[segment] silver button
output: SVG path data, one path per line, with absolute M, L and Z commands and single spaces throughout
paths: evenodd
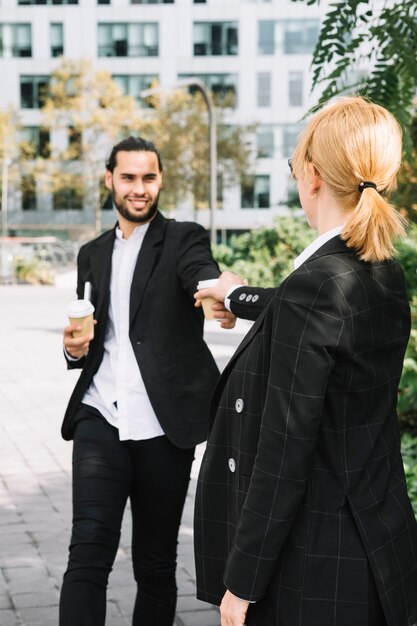
M 232 458 L 231 457 L 228 461 L 229 470 L 233 473 L 236 469 L 236 463 L 234 459 Z
M 252 301 L 252 302 L 256 302 L 259 298 L 259 296 L 255 294 L 254 296 L 253 294 Z
M 235 403 L 235 408 L 236 412 L 240 413 L 242 412 L 244 407 L 244 403 L 243 399 L 239 398 L 238 398 Z
M 242 301 L 246 298 L 246 294 L 245 293 L 242 293 L 241 295 L 240 293 L 239 300 Z
M 252 295 L 250 294 L 246 297 L 246 301 L 248 302 L 252 300 Z

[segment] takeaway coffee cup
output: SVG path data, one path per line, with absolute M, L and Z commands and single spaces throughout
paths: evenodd
M 212 309 L 212 306 L 216 301 L 213 297 L 208 297 L 201 300 L 204 314 L 206 320 L 214 320 L 214 313 Z M 219 279 L 210 279 L 208 280 L 203 280 L 198 282 L 197 286 L 197 290 L 212 287 L 216 285 Z
M 95 309 L 93 305 L 90 301 L 83 299 L 79 300 L 75 300 L 68 304 L 67 309 L 67 313 L 70 323 L 81 326 L 81 330 L 73 332 L 73 336 L 76 337 L 87 335 L 93 335 L 94 333 L 93 314 Z

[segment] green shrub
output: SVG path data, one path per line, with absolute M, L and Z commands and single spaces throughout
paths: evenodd
M 402 439 L 402 453 L 406 478 L 408 494 L 409 494 L 416 517 L 417 517 L 417 436 L 413 436 L 408 433 L 404 433 Z
M 308 225 L 304 217 L 285 216 L 277 219 L 276 224 L 273 228 L 263 228 L 232 237 L 229 245 L 221 244 L 214 247 L 214 254 L 222 270 L 227 269 L 247 279 L 250 284 L 264 287 L 277 286 L 293 269 L 293 261 L 315 237 L 315 233 Z
M 50 285 L 54 283 L 54 275 L 51 267 L 49 263 L 43 262 L 36 259 L 27 260 L 20 256 L 16 256 L 14 259 L 14 270 L 15 276 L 18 282 L 23 283 Z

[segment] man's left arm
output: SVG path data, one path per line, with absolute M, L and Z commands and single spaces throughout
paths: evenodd
M 186 292 L 192 297 L 196 290 L 198 281 L 202 280 L 218 278 L 220 271 L 217 263 L 213 257 L 207 232 L 203 227 L 197 224 L 189 223 L 176 225 L 183 227 L 177 251 L 177 273 Z
M 193 298 L 197 285 L 200 280 L 214 279 L 220 277 L 220 271 L 217 263 L 213 257 L 207 232 L 203 227 L 197 224 L 188 223 L 181 225 L 184 230 L 178 247 L 177 262 L 177 273 L 186 292 Z M 214 318 L 218 320 L 222 328 L 230 329 L 235 326 L 236 319 L 235 315 L 226 309 L 223 302 L 218 302 L 213 305 Z

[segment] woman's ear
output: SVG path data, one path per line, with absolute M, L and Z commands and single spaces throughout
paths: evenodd
M 315 166 L 310 162 L 307 167 L 308 174 L 309 192 L 310 196 L 313 197 L 317 194 L 320 188 L 321 184 L 321 177 L 318 171 Z

